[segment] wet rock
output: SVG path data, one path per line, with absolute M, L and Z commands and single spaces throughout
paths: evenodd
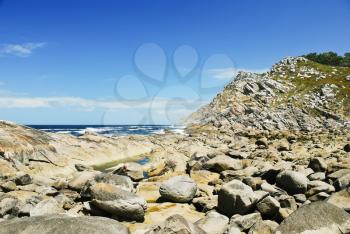
M 234 159 L 228 156 L 224 155 L 219 155 L 209 160 L 204 164 L 204 168 L 218 172 L 224 171 L 227 170 L 238 170 L 243 169 L 243 165 L 241 161 L 241 160 Z
M 249 186 L 237 180 L 230 181 L 231 182 L 224 184 L 218 193 L 218 210 L 222 213 L 228 216 L 232 216 L 234 214 L 245 214 L 253 209 L 257 200 L 257 196 Z
M 195 222 L 196 225 L 206 232 L 212 234 L 222 234 L 226 231 L 229 220 L 226 216 L 220 214 L 214 211 L 210 211 L 212 212 L 208 212 L 205 217 Z
M 294 171 L 286 170 L 287 171 L 283 171 L 277 175 L 276 180 L 277 186 L 287 191 L 288 193 L 294 195 L 292 194 L 305 193 L 307 189 L 307 187 L 308 179 L 302 174 Z
M 60 234 L 67 233 L 84 234 L 96 234 L 100 233 L 109 234 L 129 234 L 129 230 L 124 226 L 118 222 L 114 220 L 100 217 L 73 217 L 62 215 L 46 215 L 44 216 L 29 217 L 23 218 L 10 220 L 1 222 L 0 234 L 30 234 L 34 233 L 39 234 Z
M 329 203 L 325 202 L 315 202 L 308 205 L 303 206 L 296 211 L 291 214 L 288 218 L 284 220 L 281 224 L 276 230 L 276 234 L 306 233 L 346 233 L 346 230 L 350 230 L 350 215 L 343 210 Z
M 325 172 L 327 169 L 327 163 L 324 161 L 325 160 L 319 157 L 315 157 L 317 158 L 312 158 L 309 163 L 308 167 L 312 169 L 316 172 Z
M 197 186 L 195 182 L 190 178 L 186 176 L 176 176 L 162 183 L 160 187 L 159 192 L 161 195 L 161 197 L 167 200 L 175 202 L 187 202 L 191 201 L 194 197 L 197 191 Z
M 144 234 L 167 234 L 171 233 L 176 234 L 206 234 L 206 232 L 196 225 L 191 223 L 181 216 L 179 215 L 174 215 L 167 218 L 164 223 L 161 224 L 156 226 L 150 230 L 149 230 Z
M 146 201 L 142 198 L 133 193 L 129 192 L 118 187 L 114 185 L 103 183 L 96 183 L 89 187 L 89 192 L 91 195 L 92 200 L 92 204 L 101 209 L 111 214 L 116 216 L 122 220 L 134 220 L 139 221 L 143 220 L 147 206 Z

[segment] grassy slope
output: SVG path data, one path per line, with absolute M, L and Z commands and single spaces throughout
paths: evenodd
M 295 86 L 295 88 L 292 88 L 288 93 L 280 95 L 275 104 L 276 106 L 287 102 L 291 102 L 295 105 L 302 107 L 304 105 L 303 101 L 305 100 L 304 95 L 319 92 L 323 85 L 328 84 L 333 84 L 338 86 L 337 93 L 334 101 L 331 101 L 328 107 L 330 110 L 343 115 L 350 116 L 350 81 L 346 81 L 346 77 L 350 75 L 350 68 L 346 67 L 335 67 L 324 65 L 311 61 L 305 62 L 299 62 L 294 72 L 286 68 L 284 71 L 286 76 L 274 76 L 273 79 L 278 80 L 283 80 Z M 326 77 L 320 80 L 320 75 L 312 75 L 308 78 L 298 77 L 297 75 L 303 67 L 312 68 L 322 73 Z M 295 97 L 292 100 L 291 97 Z

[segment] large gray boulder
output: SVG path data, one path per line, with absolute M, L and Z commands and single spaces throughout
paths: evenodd
M 187 202 L 191 201 L 194 197 L 197 191 L 197 186 L 195 182 L 190 178 L 186 176 L 176 176 L 162 183 L 160 187 L 159 191 L 162 197 L 163 198 L 170 201 L 177 202 Z
M 1 222 L 0 234 L 46 234 L 97 234 L 101 233 L 108 234 L 129 234 L 128 228 L 124 226 L 117 221 L 101 217 L 90 217 L 86 216 L 82 217 L 71 217 L 63 215 L 47 215 L 43 216 L 29 217 L 23 218 L 19 218 Z
M 231 157 L 224 155 L 219 155 L 209 160 L 204 164 L 204 168 L 218 172 L 224 171 L 227 170 L 238 170 L 243 169 L 243 165 L 241 160 L 231 158 Z
M 320 201 L 321 202 L 316 202 L 303 206 L 294 212 L 280 224 L 280 225 L 276 230 L 276 234 L 297 234 L 301 233 L 306 234 L 337 234 L 348 233 L 350 230 L 350 214 L 339 208 L 331 204 L 326 202 Z
M 301 173 L 289 170 L 286 170 L 279 173 L 276 178 L 276 182 L 279 187 L 285 190 L 290 194 L 294 194 L 305 193 L 307 189 L 308 181 L 307 177 Z
M 253 209 L 259 197 L 253 192 L 252 188 L 238 180 L 232 180 L 231 182 L 224 184 L 218 193 L 218 210 L 222 213 L 230 217 L 235 214 L 245 214 Z
M 145 200 L 141 197 L 133 193 L 126 191 L 115 186 L 110 184 L 102 183 L 95 183 L 89 187 L 89 192 L 91 196 L 92 201 L 91 203 L 100 209 L 104 211 L 117 217 L 122 220 L 131 220 L 142 221 L 144 218 L 145 212 L 147 208 L 147 204 Z

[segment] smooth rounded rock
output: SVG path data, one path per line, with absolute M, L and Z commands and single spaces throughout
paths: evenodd
M 131 220 L 142 221 L 144 218 L 145 212 L 147 208 L 147 204 L 144 198 L 140 197 L 133 193 L 126 191 L 115 186 L 110 184 L 100 183 L 95 183 L 89 188 L 89 192 L 91 195 L 92 201 L 91 203 L 100 209 L 108 213 L 117 217 L 122 220 Z
M 187 202 L 191 201 L 194 197 L 197 191 L 197 186 L 195 182 L 190 178 L 186 176 L 176 176 L 162 183 L 160 187 L 159 192 L 161 195 L 161 197 L 167 200 L 175 202 Z
M 290 194 L 306 193 L 308 182 L 308 180 L 305 175 L 301 174 L 301 173 L 289 170 L 287 170 L 279 173 L 276 178 L 276 182 L 279 187 L 285 190 Z

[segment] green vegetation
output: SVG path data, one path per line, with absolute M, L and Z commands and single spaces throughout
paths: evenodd
M 310 53 L 302 56 L 310 60 L 321 64 L 333 66 L 350 67 L 350 53 L 345 53 L 344 56 L 341 56 L 334 52 L 327 52 L 323 53 Z
M 281 94 L 275 103 L 276 106 L 290 102 L 294 105 L 306 109 L 304 105 L 304 96 L 319 92 L 322 87 L 327 84 L 330 85 L 335 85 L 338 87 L 334 101 L 329 103 L 327 109 L 332 111 L 334 113 L 341 113 L 347 115 L 350 113 L 350 82 L 346 79 L 350 74 L 350 67 L 336 67 L 322 64 L 312 61 L 298 61 L 295 71 L 291 71 L 288 66 L 284 67 L 283 71 L 286 76 L 281 78 L 279 74 L 272 78 L 276 80 L 286 80 L 296 88 L 289 89 L 289 92 Z M 304 74 L 305 69 L 316 71 L 315 74 Z M 311 115 L 312 110 L 309 110 Z

